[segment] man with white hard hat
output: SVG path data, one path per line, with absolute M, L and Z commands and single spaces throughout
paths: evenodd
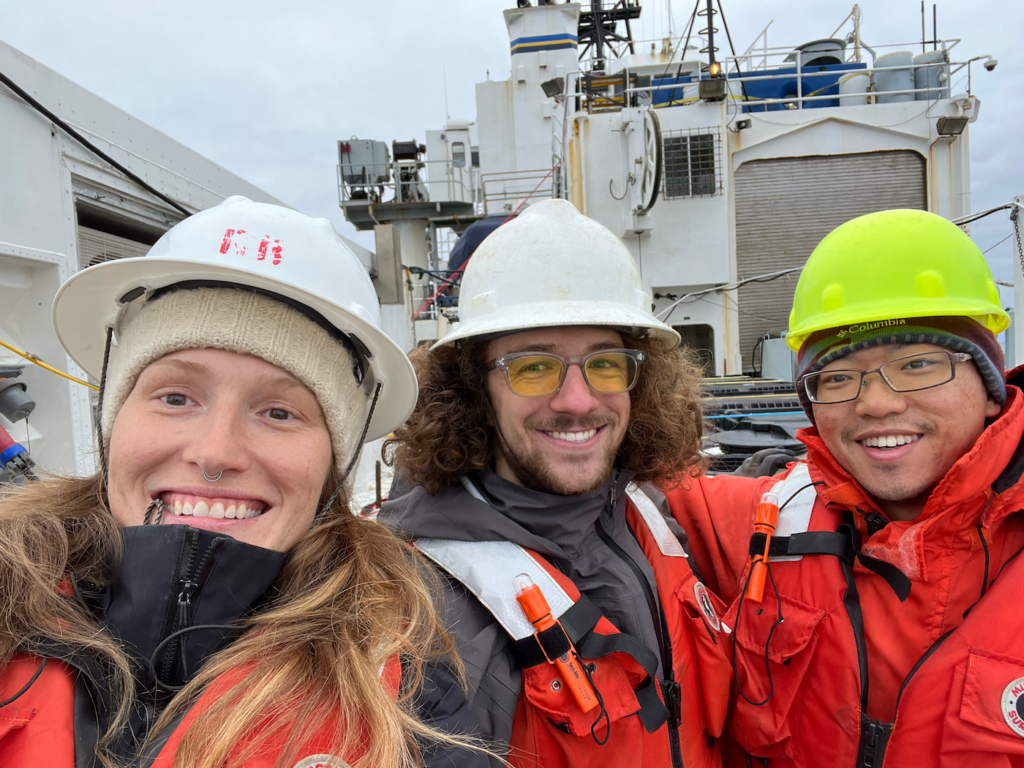
M 716 739 L 722 730 L 729 679 L 717 598 L 706 591 L 689 553 L 685 533 L 673 519 L 658 485 L 667 486 L 700 470 L 701 412 L 698 369 L 678 345 L 679 335 L 654 317 L 631 254 L 611 232 L 584 216 L 565 200 L 538 202 L 482 242 L 465 271 L 460 291 L 459 324 L 431 349 L 412 353 L 422 388 L 417 408 L 388 446 L 399 480 L 379 519 L 408 538 L 441 570 L 448 623 L 467 672 L 471 705 L 481 731 L 514 766 L 622 765 L 690 767 L 721 765 Z

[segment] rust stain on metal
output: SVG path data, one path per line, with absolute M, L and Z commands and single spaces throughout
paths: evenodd
M 573 121 L 572 137 L 569 143 L 570 178 L 571 202 L 583 214 L 583 180 L 580 145 L 581 139 L 579 121 Z

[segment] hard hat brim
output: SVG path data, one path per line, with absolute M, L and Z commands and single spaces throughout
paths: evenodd
M 613 329 L 646 330 L 651 337 L 660 339 L 676 347 L 680 342 L 681 336 L 671 327 L 652 319 L 651 315 L 613 301 L 551 301 L 517 305 L 457 324 L 453 331 L 437 342 L 436 347 L 446 346 L 461 340 L 485 337 L 489 338 L 537 329 L 570 326 L 608 327 Z
M 311 308 L 344 333 L 356 336 L 370 352 L 369 363 L 376 381 L 382 385 L 381 393 L 365 438 L 367 442 L 385 436 L 406 421 L 416 404 L 418 388 L 415 372 L 405 352 L 375 324 L 368 308 L 365 316 L 342 308 L 322 296 L 248 270 L 181 259 L 138 257 L 99 264 L 77 273 L 62 285 L 55 298 L 52 310 L 53 325 L 59 341 L 67 353 L 88 375 L 97 380 L 101 375 L 107 328 L 114 327 L 122 307 L 118 299 L 140 286 L 148 292 L 185 281 L 204 280 L 217 281 L 255 288 L 283 296 Z

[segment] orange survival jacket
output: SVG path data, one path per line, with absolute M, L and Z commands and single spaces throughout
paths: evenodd
M 760 761 L 739 754 L 732 765 L 886 767 L 895 768 L 1024 767 L 1024 533 L 1024 400 L 1019 389 L 1010 386 L 1007 407 L 937 486 L 917 520 L 889 522 L 856 481 L 835 462 L 813 428 L 799 435 L 808 448 L 807 465 L 791 465 L 784 480 L 806 471 L 811 487 L 810 515 L 801 530 L 772 547 L 780 554 L 829 550 L 775 561 L 762 604 L 740 603 L 751 548 L 753 512 L 762 493 L 780 482 L 780 477 L 754 480 L 725 476 L 707 478 L 666 495 L 677 519 L 691 533 L 692 551 L 704 575 L 732 605 L 724 620 L 735 632 L 736 682 L 745 696 L 735 695 L 728 729 L 740 748 Z M 909 578 L 910 593 L 901 603 L 899 577 L 892 575 L 892 565 Z M 785 489 L 782 502 L 798 489 Z
M 506 548 L 516 548 L 538 564 L 570 600 L 573 606 L 559 617 L 584 662 L 593 668 L 591 675 L 608 718 L 597 722 L 600 708 L 583 714 L 540 648 L 545 640 L 528 634 L 518 638 L 511 632 L 513 649 L 523 673 L 522 688 L 513 721 L 507 761 L 516 768 L 595 768 L 599 766 L 628 766 L 632 768 L 669 768 L 673 765 L 671 729 L 676 729 L 684 768 L 715 768 L 722 765 L 716 739 L 722 732 L 728 702 L 730 673 L 725 652 L 726 642 L 719 617 L 724 605 L 699 582 L 683 549 L 655 505 L 632 484 L 627 492 L 627 520 L 654 572 L 667 635 L 671 675 L 665 675 L 664 696 L 653 678 L 656 659 L 644 661 L 646 647 L 622 634 L 581 594 L 570 580 L 539 555 L 507 542 L 454 542 L 420 539 L 414 545 L 473 592 L 507 630 L 518 619 L 502 607 L 507 604 L 513 614 L 519 610 L 512 600 L 501 601 L 499 592 L 511 590 L 511 580 L 477 567 L 468 575 L 464 563 L 489 563 Z M 670 717 L 657 719 L 653 711 L 667 704 Z M 557 645 L 550 646 L 548 654 L 562 652 Z M 620 646 L 621 637 L 632 642 Z
M 74 688 L 77 670 L 62 661 L 26 654 L 18 654 L 0 672 L 0 702 L 6 701 L 25 689 L 14 701 L 0 708 L 0 766 L 11 768 L 42 766 L 49 768 L 75 768 Z M 220 695 L 228 690 L 238 680 L 229 674 L 215 680 L 190 709 L 151 764 L 151 768 L 172 768 L 176 750 L 187 727 L 204 713 Z M 327 754 L 333 742 L 333 733 L 339 723 L 330 723 L 302 745 L 294 765 L 303 768 L 343 768 L 346 763 Z M 274 768 L 287 741 L 288 728 L 278 728 L 264 743 L 263 749 L 241 764 L 244 768 Z M 401 669 L 397 658 L 386 663 L 381 680 L 392 695 L 397 696 Z M 239 755 L 249 743 L 243 739 L 232 754 Z

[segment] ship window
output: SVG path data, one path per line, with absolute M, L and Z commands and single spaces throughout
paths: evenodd
M 452 163 L 453 167 L 464 168 L 466 164 L 466 155 L 465 144 L 462 142 L 454 142 L 452 145 Z
M 708 196 L 722 193 L 720 162 L 718 156 L 718 129 L 691 129 L 680 131 L 668 131 L 663 134 L 663 175 L 664 183 L 663 196 L 667 199 Z
M 471 147 L 471 163 L 472 167 L 476 168 L 480 167 L 479 147 Z

